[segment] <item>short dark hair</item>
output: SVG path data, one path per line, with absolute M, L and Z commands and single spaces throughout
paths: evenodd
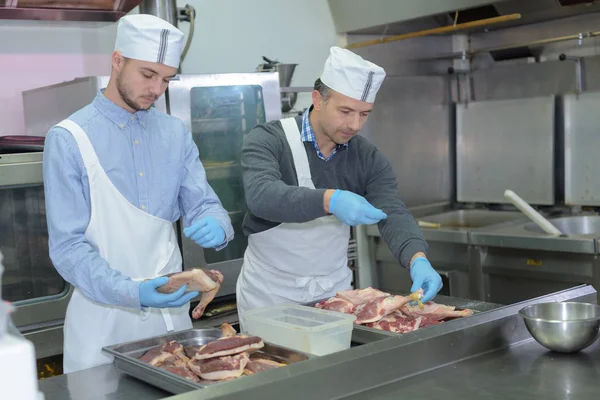
M 314 90 L 318 91 L 323 99 L 323 103 L 327 101 L 331 95 L 332 89 L 330 88 L 322 82 L 320 78 L 318 78 L 315 82 L 314 86 Z

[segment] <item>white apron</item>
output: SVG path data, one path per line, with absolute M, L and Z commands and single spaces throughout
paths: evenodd
M 243 326 L 243 313 L 252 309 L 282 303 L 304 303 L 335 295 L 337 291 L 351 289 L 352 272 L 347 265 L 347 256 L 350 228 L 334 216 L 327 216 L 305 223 L 282 223 L 276 227 L 262 232 L 249 235 L 242 268 L 236 287 L 236 294 L 238 313 Z M 307 155 L 295 118 L 288 118 L 281 121 L 289 145 L 292 153 L 299 186 L 314 189 Z
M 102 168 L 86 133 L 74 121 L 64 120 L 57 125 L 68 130 L 76 140 L 88 173 L 92 214 L 84 237 L 110 266 L 133 280 L 144 280 L 168 273 L 182 271 L 182 260 L 172 223 L 144 212 L 128 202 L 112 183 Z M 193 328 L 189 312 L 189 303 L 179 308 L 138 310 L 101 304 L 89 299 L 76 288 L 68 305 L 64 326 L 64 353 L 63 364 L 64 374 L 112 362 L 112 357 L 102 352 L 102 347 L 164 334 L 170 331 L 176 331 Z

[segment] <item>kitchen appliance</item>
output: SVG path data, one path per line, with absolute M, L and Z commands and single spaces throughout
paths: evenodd
M 290 87 L 292 77 L 298 64 L 287 64 L 262 56 L 265 63 L 259 64 L 255 71 L 260 72 L 277 72 L 279 75 L 279 81 L 281 94 L 281 109 L 283 113 L 291 111 L 296 103 L 298 92 L 311 92 L 313 87 Z

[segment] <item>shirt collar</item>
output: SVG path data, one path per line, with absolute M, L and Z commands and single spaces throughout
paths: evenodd
M 148 111 L 144 110 L 137 111 L 133 114 L 119 106 L 107 98 L 104 94 L 104 89 L 100 89 L 94 99 L 92 104 L 97 108 L 100 113 L 120 127 L 123 128 L 129 123 L 136 119 L 135 117 L 140 117 L 144 118 Z

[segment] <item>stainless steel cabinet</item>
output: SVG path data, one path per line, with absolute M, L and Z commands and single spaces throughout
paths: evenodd
M 229 213 L 234 230 L 235 237 L 225 248 L 219 251 L 212 249 L 203 249 L 182 235 L 181 239 L 184 262 L 184 268 L 206 267 L 220 270 L 224 275 L 224 282 L 218 296 L 235 293 L 235 287 L 247 242 L 242 227 L 246 206 L 242 179 L 241 150 L 243 136 L 258 124 L 281 118 L 279 86 L 278 74 L 274 73 L 251 73 L 247 74 L 183 75 L 169 84 L 169 99 L 170 113 L 184 121 L 191 132 L 206 172 L 207 180 Z

